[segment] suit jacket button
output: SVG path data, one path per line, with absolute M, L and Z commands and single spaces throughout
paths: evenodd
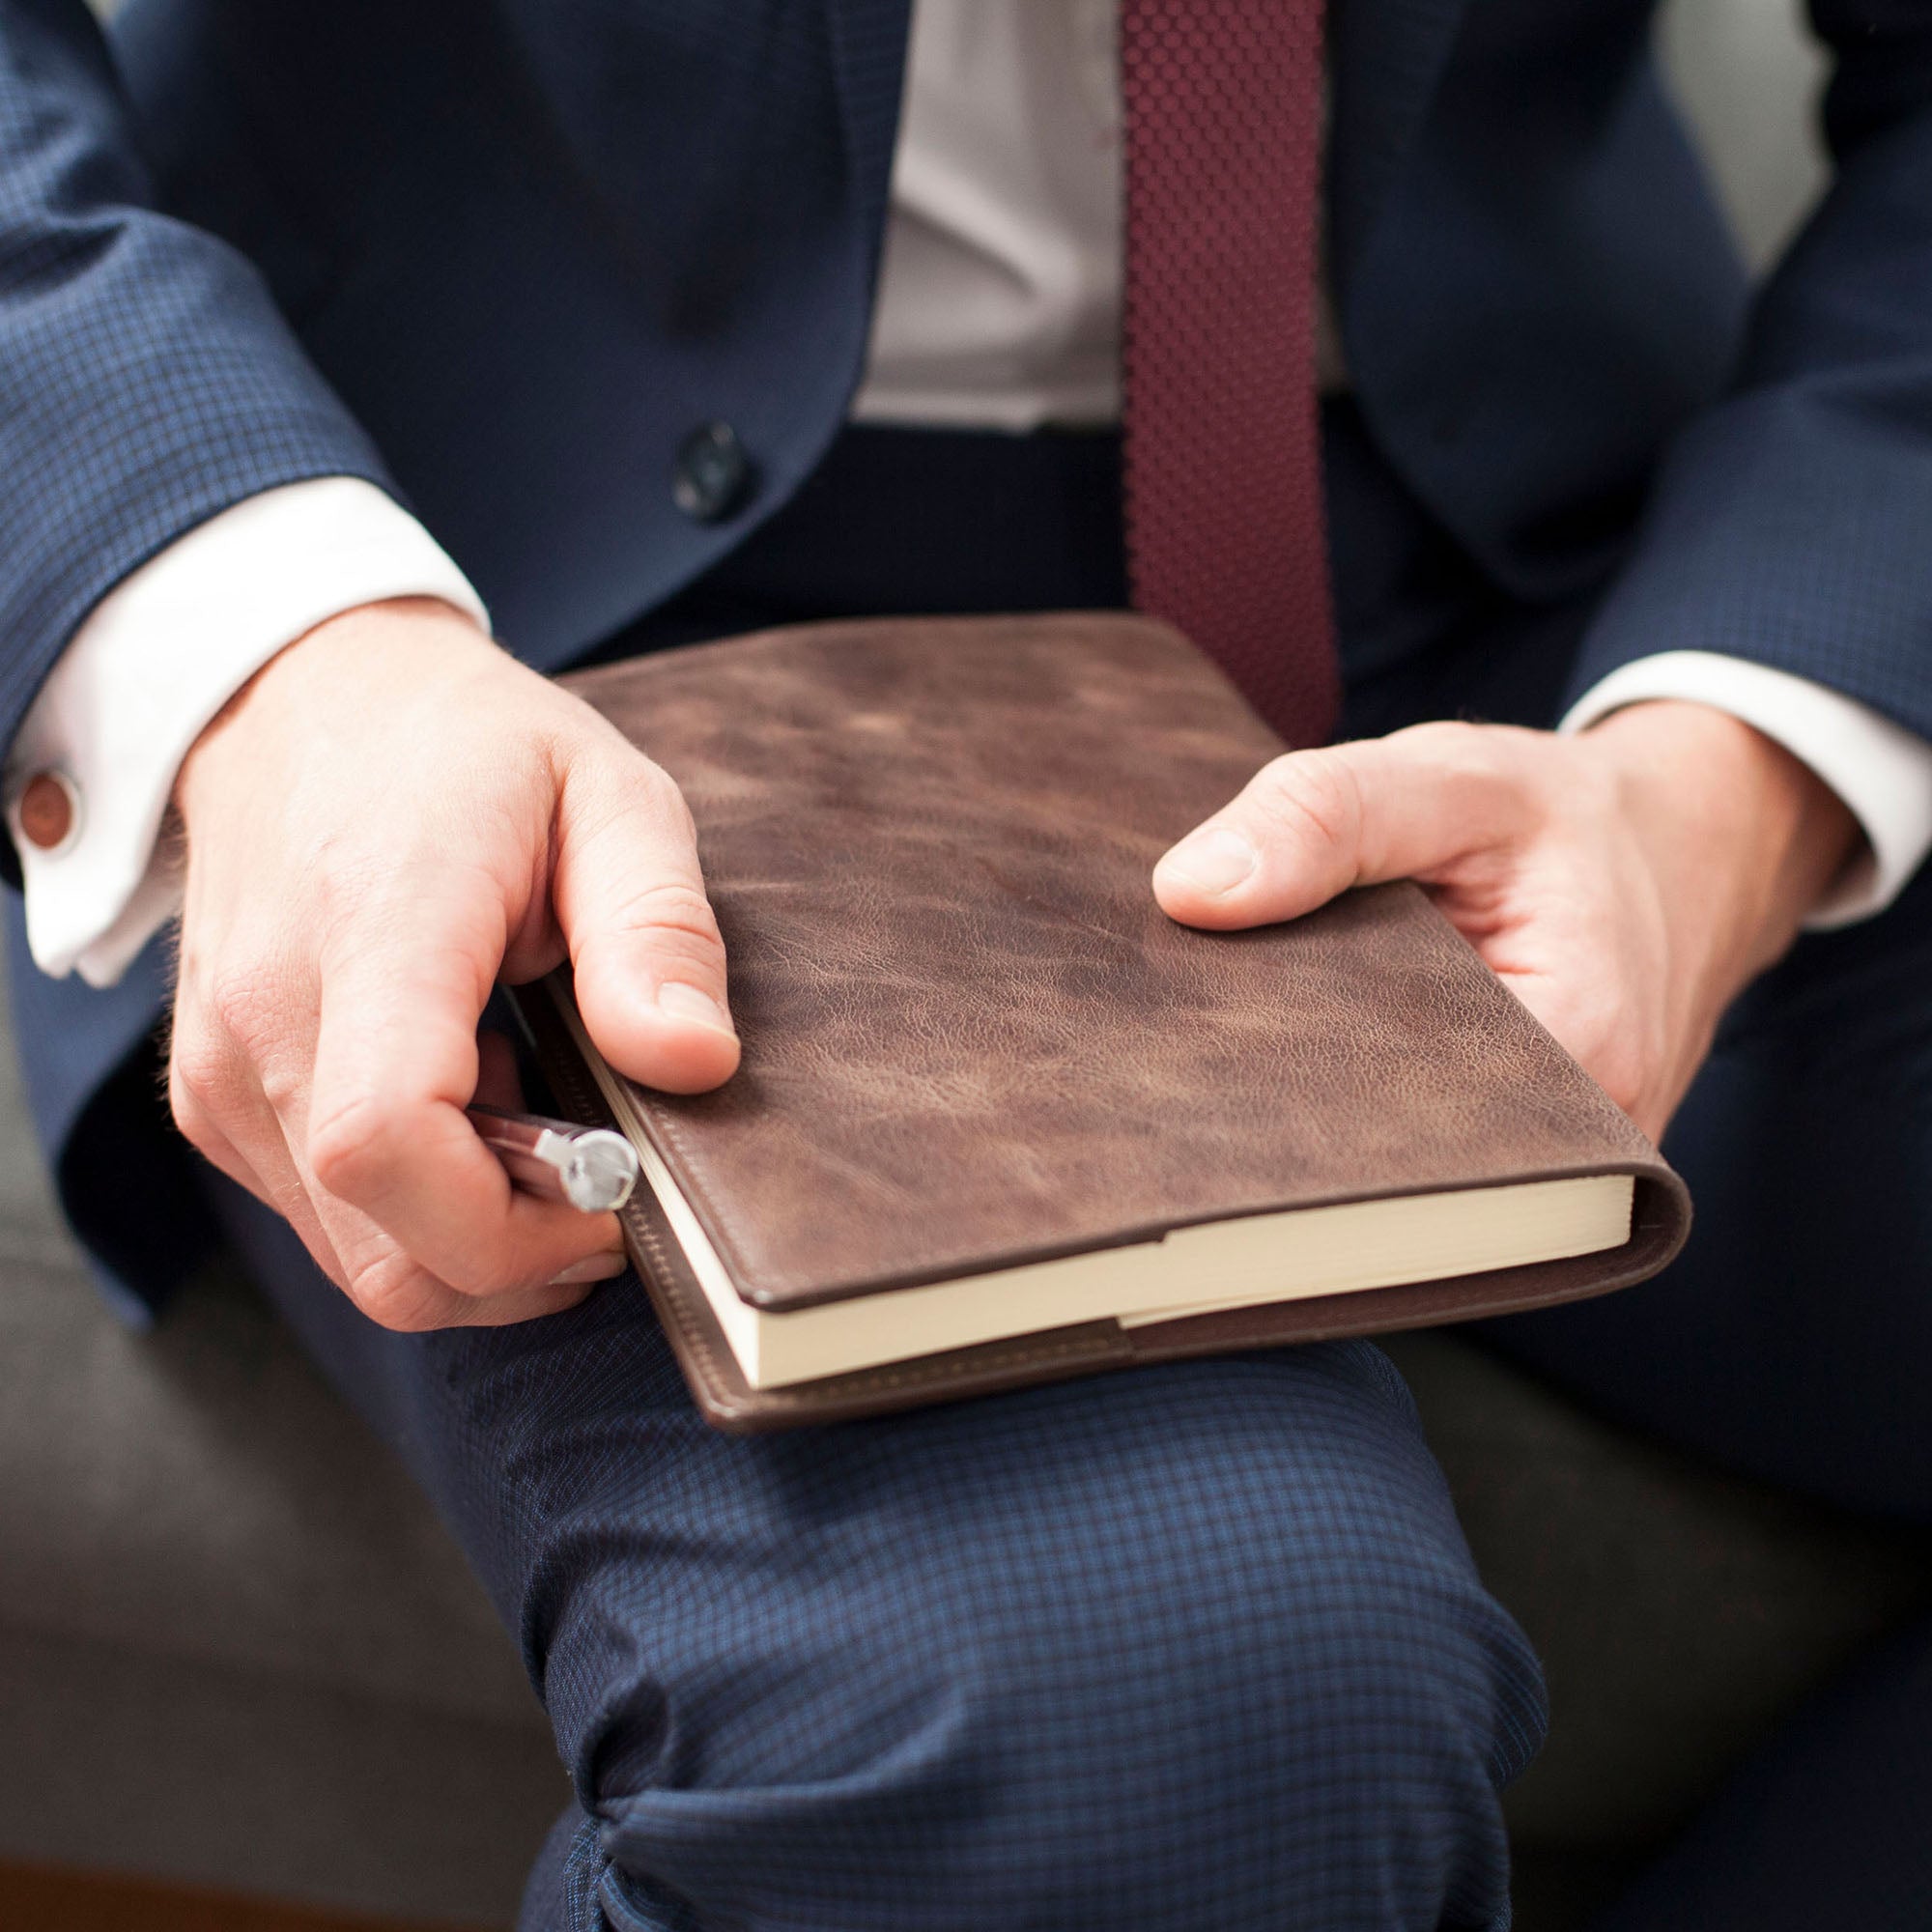
M 679 447 L 673 469 L 672 493 L 677 508 L 698 524 L 722 521 L 740 505 L 752 481 L 752 463 L 735 430 L 727 423 L 716 420 L 694 431 Z
M 16 820 L 21 837 L 40 851 L 52 852 L 67 841 L 78 823 L 78 796 L 72 781 L 63 774 L 43 770 L 30 778 L 16 804 Z

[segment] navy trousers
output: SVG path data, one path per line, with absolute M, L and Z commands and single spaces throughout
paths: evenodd
M 624 1278 L 567 1315 L 508 1329 L 396 1337 L 356 1316 L 267 1211 L 216 1181 L 219 1210 L 255 1273 L 336 1381 L 400 1448 L 454 1526 L 522 1645 L 578 1793 L 529 1882 L 523 1932 L 1054 1928 L 1159 1932 L 1507 1926 L 1507 1858 L 1496 1794 L 1533 1753 L 1545 1721 L 1539 1672 L 1520 1632 L 1479 1583 L 1400 1378 L 1371 1345 L 1332 1345 L 1161 1367 L 857 1425 L 752 1441 L 720 1437 L 696 1420 L 641 1291 Z M 1921 890 L 1881 922 L 1801 949 L 1743 1002 L 1671 1144 L 1699 1197 L 1699 1234 L 1665 1282 L 1597 1306 L 1499 1327 L 1495 1341 L 1608 1406 L 1728 1461 L 1868 1508 L 1932 1515 L 1932 1441 L 1914 1400 L 1931 1342 L 1922 1168 L 1932 1133 L 1932 898 Z M 975 438 L 852 432 L 797 503 L 725 567 L 606 654 L 813 614 L 1110 605 L 1122 600 L 1113 448 L 1105 438 Z M 1329 484 L 1353 730 L 1458 712 L 1548 723 L 1586 608 L 1516 609 L 1488 589 L 1409 503 L 1341 409 L 1330 412 Z M 1881 1712 L 1892 1768 L 1932 1735 L 1932 1671 L 1923 1647 L 1898 1651 L 1759 1776 L 1790 1818 L 1767 1836 L 1772 1800 L 1748 1804 L 1634 1918 L 1628 1930 L 1729 1923 L 1728 1889 L 1784 1859 L 1749 1921 L 1764 1928 L 1843 1922 L 1836 1830 L 1821 1797 Z M 1867 1806 L 1856 1853 L 1899 1898 L 1928 1881 L 1922 1846 L 1893 1842 Z

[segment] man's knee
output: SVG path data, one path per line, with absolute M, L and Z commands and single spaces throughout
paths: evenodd
M 720 1576 L 708 1631 L 694 1596 L 689 1639 L 654 1618 L 630 1648 L 643 1674 L 611 1698 L 591 1793 L 618 1883 L 653 1899 L 688 1899 L 699 1924 L 980 1926 L 994 1922 L 1162 1926 L 1487 1924 L 1501 1905 L 1506 1869 L 1494 1792 L 1531 1751 L 1541 1724 L 1540 1683 L 1522 1637 L 1476 1583 L 1435 1471 L 1385 1364 L 1365 1349 L 1173 1369 L 1024 1398 L 878 1435 L 881 1462 L 847 1468 L 838 1521 L 817 1520 L 804 1497 L 795 1548 L 767 1549 L 759 1576 Z
M 1496 1793 L 1533 1753 L 1544 1725 L 1541 1675 L 1523 1637 L 1476 1579 L 1436 1473 L 1385 1363 L 1364 1349 L 1338 1362 L 1224 1362 L 1146 1378 L 1085 1447 L 1117 1458 L 1113 1482 L 1076 1483 L 1050 1546 L 979 1628 L 980 1655 L 961 1687 L 979 1707 L 1009 1862 L 1032 1861 L 1035 1887 L 1068 1887 L 1067 1922 L 1336 1927 L 1490 1922 L 1503 1900 L 1507 1867 Z

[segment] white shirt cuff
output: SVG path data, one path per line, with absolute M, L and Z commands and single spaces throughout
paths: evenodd
M 7 756 L 4 786 L 8 823 L 21 857 L 29 945 L 38 966 L 57 978 L 75 970 L 93 986 L 111 985 L 180 904 L 179 858 L 159 840 L 180 764 L 206 724 L 263 664 L 317 624 L 361 604 L 404 596 L 436 596 L 488 626 L 488 612 L 461 571 L 415 520 L 369 481 L 337 475 L 291 484 L 240 502 L 181 538 L 116 586 L 78 628 L 37 696 Z M 51 850 L 22 836 L 18 800 L 28 781 L 45 772 L 62 781 L 73 809 L 68 832 Z
M 1839 877 L 1804 923 L 1812 930 L 1838 927 L 1870 917 L 1889 905 L 1932 848 L 1932 744 L 1862 704 L 1804 678 L 1749 661 L 1703 651 L 1671 651 L 1629 662 L 1592 687 L 1568 712 L 1557 728 L 1566 734 L 1579 731 L 1620 707 L 1651 699 L 1686 699 L 1710 705 L 1747 723 L 1804 763 L 1840 797 L 1864 831 L 1869 852 Z

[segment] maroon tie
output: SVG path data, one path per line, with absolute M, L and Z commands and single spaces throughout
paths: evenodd
M 1333 727 L 1340 694 L 1328 596 L 1314 366 L 1322 75 L 1321 0 L 1121 0 L 1127 213 L 1123 356 L 1125 522 L 1133 603 L 1174 623 L 1213 658 L 1292 746 L 1322 743 Z

